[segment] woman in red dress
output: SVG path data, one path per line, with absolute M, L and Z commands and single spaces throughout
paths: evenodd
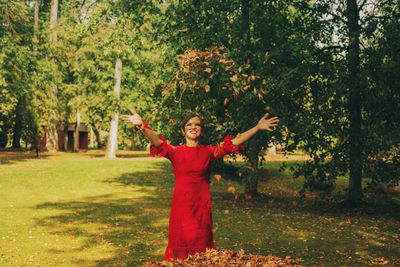
M 151 142 L 150 152 L 152 156 L 160 156 L 168 158 L 172 162 L 175 178 L 175 185 L 169 222 L 169 228 L 168 245 L 163 260 L 175 258 L 183 259 L 198 252 L 203 252 L 208 248 L 215 248 L 212 233 L 212 220 L 209 185 L 211 166 L 214 161 L 228 153 L 236 153 L 243 149 L 242 144 L 250 138 L 260 130 L 274 131 L 271 127 L 277 126 L 278 117 L 267 119 L 268 113 L 260 120 L 256 126 L 234 138 L 230 137 L 225 137 L 224 142 L 217 146 L 204 146 L 199 143 L 199 139 L 202 132 L 202 120 L 196 115 L 190 115 L 185 118 L 182 123 L 181 130 L 186 140 L 186 144 L 179 146 L 173 146 L 167 143 L 162 136 L 158 137 L 134 110 L 131 110 L 132 115 L 123 115 L 123 120 L 131 123 L 136 127 L 141 127 L 144 134 Z

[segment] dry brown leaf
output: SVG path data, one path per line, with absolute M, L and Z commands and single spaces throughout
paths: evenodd
M 237 75 L 232 76 L 230 79 L 232 82 L 237 82 L 238 78 Z
M 217 174 L 215 174 L 214 177 L 217 181 L 220 181 L 221 177 L 221 175 Z
M 227 191 L 232 193 L 233 195 L 235 192 L 235 188 L 233 187 L 228 187 Z
M 189 266 L 258 266 L 262 267 L 267 266 L 283 266 L 300 267 L 302 266 L 295 260 L 288 257 L 282 258 L 270 255 L 261 255 L 247 254 L 242 250 L 235 252 L 231 250 L 222 250 L 208 249 L 204 252 L 195 254 L 190 256 L 185 260 L 175 259 L 168 261 L 162 261 L 158 262 L 154 261 L 150 262 L 146 262 L 143 266 L 146 267 L 150 267 Z

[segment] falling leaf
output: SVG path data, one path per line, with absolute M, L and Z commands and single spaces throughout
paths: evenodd
M 211 71 L 211 68 L 206 68 L 204 71 L 208 73 L 211 73 L 212 69 Z
M 235 192 L 235 188 L 233 187 L 228 187 L 227 191 L 232 193 L 233 195 Z
M 214 177 L 217 181 L 220 181 L 221 177 L 221 175 L 217 174 L 215 174 Z
M 226 97 L 224 101 L 224 106 L 226 106 L 228 99 Z
M 229 210 L 225 210 L 224 213 L 224 214 L 228 214 L 229 212 Z
M 247 194 L 245 194 L 245 199 L 248 200 L 252 198 L 252 196 Z
M 236 74 L 229 79 L 233 82 L 237 82 L 238 78 Z
M 207 93 L 210 92 L 210 86 L 209 85 L 205 85 L 205 87 L 204 88 Z

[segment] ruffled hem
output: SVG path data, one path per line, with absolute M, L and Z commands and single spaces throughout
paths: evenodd
M 229 136 L 227 136 L 224 138 L 223 147 L 224 151 L 226 151 L 228 153 L 235 153 L 237 154 L 244 150 L 244 146 L 242 145 L 235 145 L 232 143 L 233 137 Z
M 178 259 L 182 259 L 182 260 L 186 259 L 189 255 L 193 255 L 197 253 L 201 253 L 206 251 L 207 248 L 206 247 L 202 248 L 198 248 L 176 249 L 167 247 L 165 253 L 163 260 L 163 261 L 167 260 Z M 215 246 L 210 247 L 214 249 L 215 249 Z
M 164 137 L 162 136 L 158 137 L 164 142 L 160 145 L 161 146 L 155 147 L 152 145 L 151 144 L 150 151 L 150 155 L 154 157 L 164 157 L 168 152 L 168 145 Z

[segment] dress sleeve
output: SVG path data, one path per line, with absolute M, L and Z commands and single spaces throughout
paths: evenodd
M 154 157 L 165 157 L 169 159 L 171 159 L 172 158 L 173 146 L 169 145 L 163 136 L 158 137 L 163 141 L 161 145 L 157 147 L 151 145 L 150 150 L 150 155 Z
M 217 146 L 213 146 L 211 147 L 212 151 L 212 161 L 214 161 L 223 156 L 227 154 L 234 153 L 238 154 L 240 151 L 244 150 L 244 146 L 242 145 L 234 145 L 232 142 L 233 138 L 230 136 L 228 136 L 224 138 L 224 142 L 221 144 Z

